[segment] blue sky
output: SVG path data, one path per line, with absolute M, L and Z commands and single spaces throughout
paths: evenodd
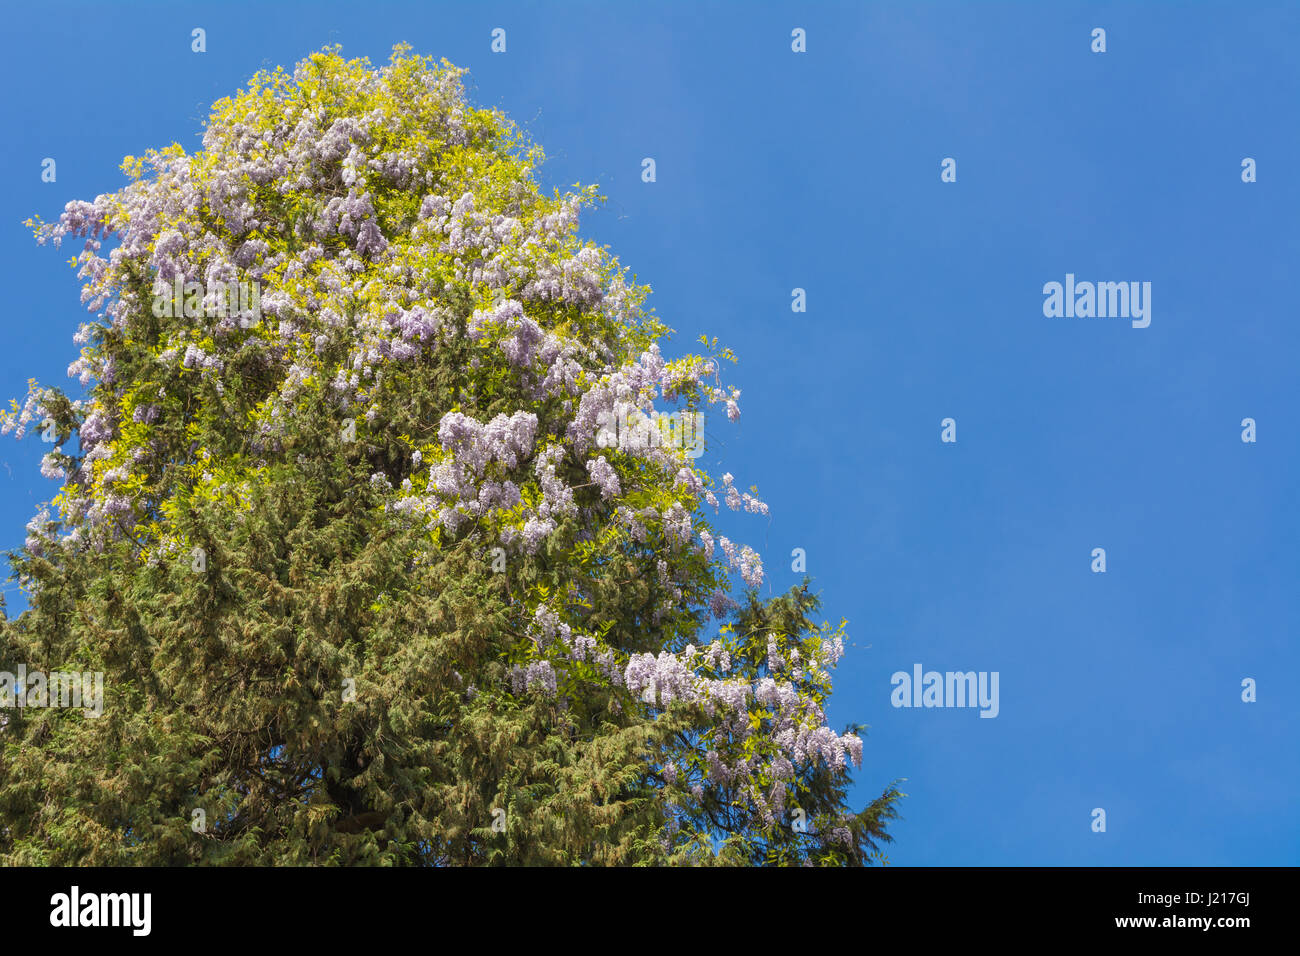
M 854 644 L 837 672 L 831 723 L 870 723 L 857 795 L 861 803 L 899 776 L 907 793 L 891 865 L 1292 865 L 1300 861 L 1297 644 L 1300 451 L 1297 444 L 1295 268 L 1300 259 L 1298 131 L 1300 8 L 1293 4 L 623 3 L 316 3 L 70 3 L 9 10 L 0 53 L 14 95 L 4 98 L 0 254 L 10 298 L 0 362 L 0 399 L 23 398 L 28 377 L 64 386 L 82 310 L 68 252 L 35 246 L 21 220 L 121 187 L 120 158 L 175 141 L 195 149 L 207 107 L 259 69 L 290 64 L 328 43 L 381 64 L 397 41 L 468 68 L 472 100 L 503 109 L 546 148 L 545 187 L 597 182 L 610 201 L 581 224 L 655 290 L 650 302 L 678 334 L 668 351 L 680 354 L 703 332 L 736 349 L 743 416 L 737 426 L 713 421 L 706 467 L 758 487 L 773 517 L 735 516 L 722 529 L 762 551 L 774 591 L 795 583 L 790 550 L 803 547 L 829 620 L 848 617 Z M 1151 326 L 1139 330 L 1122 318 L 1045 318 L 1043 286 L 1070 273 L 1079 280 L 1151 282 Z M 975 709 L 891 707 L 891 674 L 925 670 L 999 672 L 999 715 L 986 720 Z M 39 441 L 0 444 L 0 548 L 20 545 L 26 520 L 57 488 L 39 476 Z M 489 51 L 492 28 L 507 29 L 507 53 Z M 194 26 L 207 30 L 207 54 L 189 51 Z M 57 183 L 40 182 L 42 158 L 57 159 Z M 957 443 L 940 442 L 940 421 L 956 419 Z M 1242 183 L 1242 158 L 1257 160 L 1258 182 Z M 807 53 L 790 51 L 793 28 L 807 30 Z M 957 182 L 940 182 L 943 158 L 957 160 Z M 657 183 L 640 181 L 645 156 L 657 160 Z M 807 290 L 807 312 L 790 311 L 793 288 Z M 1258 442 L 1241 441 L 1244 417 L 1257 420 Z M 1093 28 L 1106 29 L 1107 52 L 1090 51 Z M 1106 548 L 1107 572 L 1090 571 L 1095 547 Z M 1240 700 L 1246 677 L 1258 681 L 1257 702 Z M 1106 833 L 1090 828 L 1096 807 L 1107 810 Z

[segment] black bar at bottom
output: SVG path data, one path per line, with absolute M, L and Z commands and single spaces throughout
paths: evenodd
M 865 946 L 896 938 L 928 943 L 946 939 L 982 941 L 1129 937 L 1147 943 L 1168 939 L 1180 946 L 1198 938 L 1219 946 L 1249 939 L 1256 932 L 1286 933 L 1295 869 L 1275 868 L 933 868 L 880 867 L 854 871 L 805 869 L 429 870 L 291 868 L 274 869 L 3 869 L 0 874 L 5 926 L 20 940 L 39 935 L 115 938 L 126 944 L 248 941 L 251 931 L 259 944 L 341 945 L 351 940 L 372 945 L 388 933 L 429 927 L 443 945 L 481 933 L 496 946 L 513 938 L 538 945 L 541 930 L 556 942 L 651 945 L 654 935 L 690 932 L 692 941 L 717 937 L 756 946 L 766 929 L 818 936 L 817 926 L 842 927 Z

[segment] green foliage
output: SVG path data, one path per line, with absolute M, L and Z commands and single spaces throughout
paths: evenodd
M 523 277 L 574 267 L 584 246 L 564 224 L 565 211 L 598 199 L 593 187 L 547 199 L 532 180 L 543 154 L 500 114 L 461 103 L 457 70 L 398 50 L 382 72 L 326 49 L 288 72 L 259 73 L 238 96 L 214 104 L 203 151 L 189 157 L 178 145 L 122 163 L 131 183 L 86 213 L 131 248 L 108 267 L 90 243 L 78 259 L 93 302 L 112 301 L 108 320 L 89 324 L 83 360 L 95 380 L 85 400 L 34 384 L 27 406 L 8 415 L 9 426 L 38 418 L 58 432 L 50 461 L 70 477 L 11 564 L 31 599 L 28 611 L 0 622 L 0 670 L 102 672 L 107 700 L 101 716 L 59 706 L 5 709 L 0 735 L 0 861 L 18 865 L 455 865 L 870 864 L 902 795 L 892 786 L 862 811 L 851 810 L 847 765 L 808 756 L 778 775 L 790 747 L 780 706 L 747 697 L 739 726 L 705 698 L 635 694 L 592 654 L 555 657 L 555 694 L 518 689 L 515 675 L 545 652 L 535 628 L 539 609 L 553 608 L 622 668 L 636 655 L 681 655 L 703 681 L 780 682 L 814 718 L 825 703 L 844 628 L 815 623 L 819 603 L 807 584 L 764 602 L 750 589 L 715 634 L 708 606 L 727 590 L 727 567 L 671 536 L 666 515 L 682 506 L 705 531 L 699 496 L 654 459 L 608 448 L 622 490 L 610 501 L 590 478 L 572 431 L 576 399 L 639 359 L 668 332 L 604 250 L 594 268 L 617 305 L 594 307 L 577 295 L 528 297 Z M 482 422 L 527 410 L 540 436 L 564 451 L 556 475 L 575 500 L 535 551 L 512 547 L 505 571 L 494 567 L 494 549 L 526 528 L 553 495 L 533 468 L 489 463 L 486 476 L 518 481 L 520 501 L 449 519 L 402 512 L 400 502 L 438 495 L 429 467 L 458 461 L 438 426 L 453 411 Z M 260 323 L 234 325 L 158 313 L 153 304 L 167 234 L 182 236 L 190 275 L 215 266 L 258 278 L 269 313 Z M 579 372 L 566 396 L 502 357 L 501 337 L 468 335 L 472 317 L 496 303 L 501 288 L 473 274 L 492 260 L 543 331 L 577 348 Z M 425 227 L 424 197 L 471 194 L 484 214 L 518 221 L 510 238 L 462 255 Z M 668 362 L 664 376 L 687 409 L 726 398 L 702 379 L 733 354 L 704 337 L 709 356 Z M 364 156 L 411 171 L 390 175 L 305 146 L 343 118 L 365 120 Z M 321 227 L 334 198 L 356 199 L 359 168 L 385 249 L 379 254 L 337 224 Z M 445 326 L 404 359 L 387 354 L 392 313 L 417 306 L 438 311 Z M 711 639 L 729 668 L 695 649 Z M 74 232 L 34 224 L 41 238 Z

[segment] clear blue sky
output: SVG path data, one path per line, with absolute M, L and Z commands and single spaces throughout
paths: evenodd
M 790 549 L 804 547 L 829 619 L 848 617 L 855 644 L 838 670 L 831 722 L 869 722 L 858 802 L 906 776 L 891 864 L 1296 864 L 1300 859 L 1298 506 L 1296 265 L 1300 262 L 1298 4 L 819 3 L 312 3 L 28 3 L 7 10 L 0 51 L 11 94 L 2 100 L 0 254 L 7 291 L 0 398 L 23 398 L 27 377 L 64 385 L 82 312 L 67 250 L 36 247 L 20 220 L 121 187 L 120 158 L 177 141 L 193 150 L 208 106 L 260 68 L 290 64 L 328 43 L 381 64 L 397 41 L 469 68 L 473 100 L 504 109 L 548 151 L 545 186 L 599 182 L 610 201 L 581 225 L 654 288 L 652 304 L 678 333 L 670 353 L 708 332 L 738 350 L 741 423 L 714 422 L 706 467 L 758 485 L 773 517 L 738 516 L 723 528 L 763 552 L 774 589 L 791 585 Z M 1000 712 L 891 707 L 891 674 L 924 669 L 999 672 Z M 1043 316 L 1044 283 L 1077 280 L 1151 282 L 1152 322 Z M 0 445 L 0 546 L 17 547 L 34 508 L 57 490 L 39 476 L 39 440 Z M 190 29 L 206 28 L 208 53 L 190 53 Z M 492 28 L 507 29 L 507 53 L 489 52 Z M 942 418 L 957 420 L 957 444 L 940 443 Z M 807 30 L 807 54 L 790 52 L 792 28 Z M 1092 28 L 1107 29 L 1107 53 L 1090 52 Z M 808 312 L 791 313 L 792 288 L 807 289 Z M 1241 182 L 1242 158 L 1258 161 L 1258 183 Z M 957 183 L 939 181 L 943 158 L 957 159 Z M 57 159 L 57 183 L 39 181 L 45 156 Z M 1257 420 L 1258 442 L 1241 442 L 1242 418 Z M 1106 548 L 1107 573 L 1090 572 L 1093 548 Z M 1244 677 L 1258 680 L 1258 702 L 1241 702 Z M 657 159 L 658 182 L 640 181 L 645 156 Z M 1107 810 L 1107 832 L 1091 832 L 1092 808 Z

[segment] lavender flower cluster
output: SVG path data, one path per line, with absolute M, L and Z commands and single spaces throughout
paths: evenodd
M 703 777 L 709 782 L 744 790 L 754 803 L 756 813 L 769 821 L 781 813 L 786 791 L 784 784 L 763 789 L 758 782 L 768 778 L 781 784 L 793 778 L 795 766 L 814 760 L 838 768 L 861 765 L 863 741 L 854 733 L 838 734 L 827 727 L 824 710 L 792 681 L 770 676 L 788 670 L 800 676 L 806 669 L 822 681 L 844 652 L 841 638 L 825 640 L 801 667 L 799 650 L 792 649 L 787 659 L 774 639 L 768 643 L 768 676 L 754 680 L 741 676 L 702 676 L 701 670 L 723 675 L 731 669 L 730 653 L 721 639 L 700 650 L 689 644 L 680 652 L 630 654 L 621 673 L 608 670 L 616 655 L 593 638 L 580 635 L 546 604 L 537 607 L 528 631 L 539 655 L 559 649 L 561 657 L 542 658 L 549 683 L 536 682 L 538 689 L 553 696 L 554 675 L 566 659 L 602 661 L 606 678 L 653 708 L 664 710 L 676 704 L 696 705 L 716 721 L 715 733 L 738 745 L 761 731 L 769 737 L 774 748 L 767 759 L 746 758 L 727 765 L 716 748 L 706 752 Z M 544 673 L 532 664 L 511 671 L 515 688 L 534 689 L 527 675 Z M 675 783 L 681 769 L 673 763 L 667 772 Z M 764 730 L 755 731 L 753 715 L 761 714 Z

